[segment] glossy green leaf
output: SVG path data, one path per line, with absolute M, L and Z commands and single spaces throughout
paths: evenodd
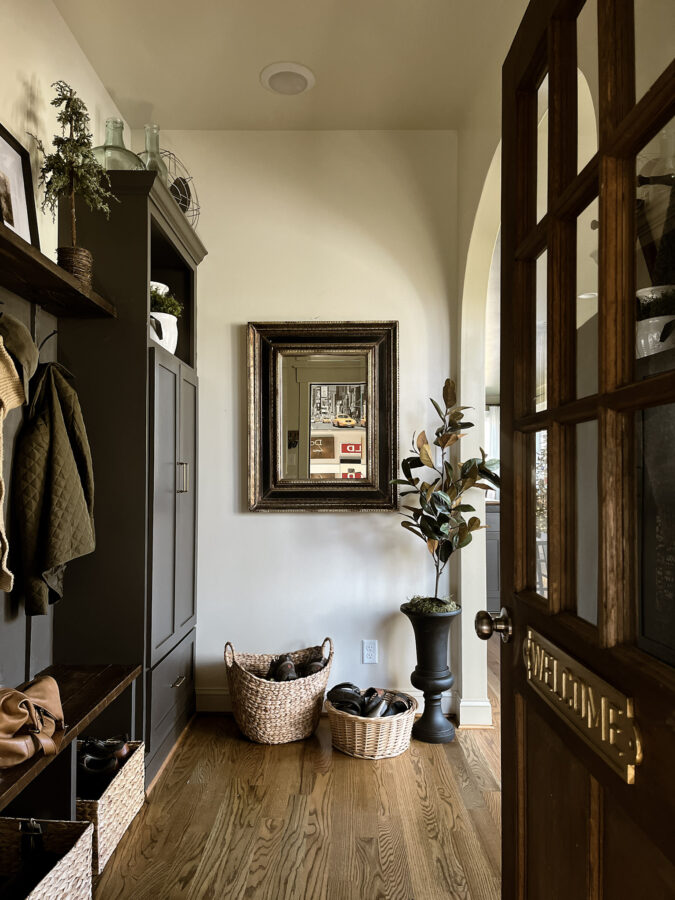
M 444 421 L 445 421 L 445 416 L 438 403 L 432 398 L 430 398 L 430 402 L 432 403 L 440 418 Z

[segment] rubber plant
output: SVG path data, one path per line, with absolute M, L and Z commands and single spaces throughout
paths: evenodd
M 411 604 L 419 609 L 431 612 L 447 608 L 447 602 L 438 597 L 440 577 L 452 555 L 471 543 L 474 532 L 483 527 L 472 505 L 466 502 L 464 495 L 471 489 L 489 490 L 500 485 L 497 460 L 488 459 L 481 447 L 481 458 L 470 458 L 462 462 L 456 459 L 457 444 L 474 423 L 464 421 L 464 412 L 468 407 L 458 406 L 454 380 L 448 378 L 443 387 L 441 404 L 430 398 L 440 422 L 430 443 L 425 430 L 413 435 L 411 455 L 402 460 L 401 467 L 404 477 L 393 482 L 404 488 L 399 496 L 417 497 L 417 505 L 403 504 L 400 511 L 404 518 L 401 526 L 425 543 L 436 570 L 434 598 L 413 598 Z M 439 448 L 435 455 L 431 445 Z
M 68 269 L 67 259 L 73 256 L 73 251 L 87 255 L 91 268 L 91 258 L 87 251 L 77 246 L 77 227 L 75 205 L 75 197 L 79 196 L 92 211 L 100 211 L 109 216 L 109 201 L 116 199 L 109 189 L 110 183 L 107 175 L 92 153 L 92 136 L 89 130 L 90 118 L 85 104 L 65 81 L 60 80 L 51 84 L 57 93 L 50 103 L 58 109 L 57 119 L 62 131 L 53 137 L 53 152 L 47 153 L 41 140 L 32 134 L 38 149 L 44 158 L 41 168 L 39 181 L 45 192 L 41 205 L 43 212 L 49 211 L 54 219 L 60 200 L 65 199 L 68 205 L 70 230 L 70 248 L 58 248 L 59 264 Z M 75 269 L 71 270 L 76 274 L 81 274 Z

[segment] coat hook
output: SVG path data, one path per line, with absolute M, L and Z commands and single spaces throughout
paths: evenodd
M 42 352 L 41 351 L 43 347 L 47 342 L 52 337 L 57 334 L 57 330 L 54 330 L 48 334 L 41 342 L 38 347 L 38 352 Z

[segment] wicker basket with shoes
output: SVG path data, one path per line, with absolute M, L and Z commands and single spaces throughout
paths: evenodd
M 105 790 L 98 799 L 82 799 L 78 797 L 76 805 L 77 819 L 90 822 L 94 825 L 93 846 L 93 872 L 95 876 L 100 875 L 127 829 L 145 803 L 145 748 L 143 743 L 128 741 L 129 756 Z
M 266 676 L 276 659 L 275 654 L 237 654 L 229 641 L 225 646 L 225 659 L 228 683 L 235 720 L 244 735 L 255 742 L 266 744 L 281 744 L 303 739 L 311 735 L 317 727 L 322 710 L 325 691 L 334 654 L 333 641 L 327 637 L 322 645 L 303 649 L 288 654 L 294 665 L 299 668 L 321 657 L 326 661 L 319 671 L 296 680 L 279 682 L 267 680 Z
M 373 718 L 355 715 L 338 709 L 327 699 L 326 704 L 331 730 L 333 746 L 344 753 L 354 757 L 374 760 L 395 757 L 405 752 L 409 746 L 412 728 L 418 704 L 414 697 L 399 692 L 383 691 L 383 700 L 391 702 L 403 697 L 409 702 L 409 709 L 395 715 Z

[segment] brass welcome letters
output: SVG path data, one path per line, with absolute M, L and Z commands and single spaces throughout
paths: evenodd
M 527 637 L 524 642 L 523 653 L 530 686 L 629 784 L 634 784 L 635 768 L 641 761 L 642 755 L 639 733 L 634 721 L 633 700 L 615 689 L 532 629 L 528 629 Z

